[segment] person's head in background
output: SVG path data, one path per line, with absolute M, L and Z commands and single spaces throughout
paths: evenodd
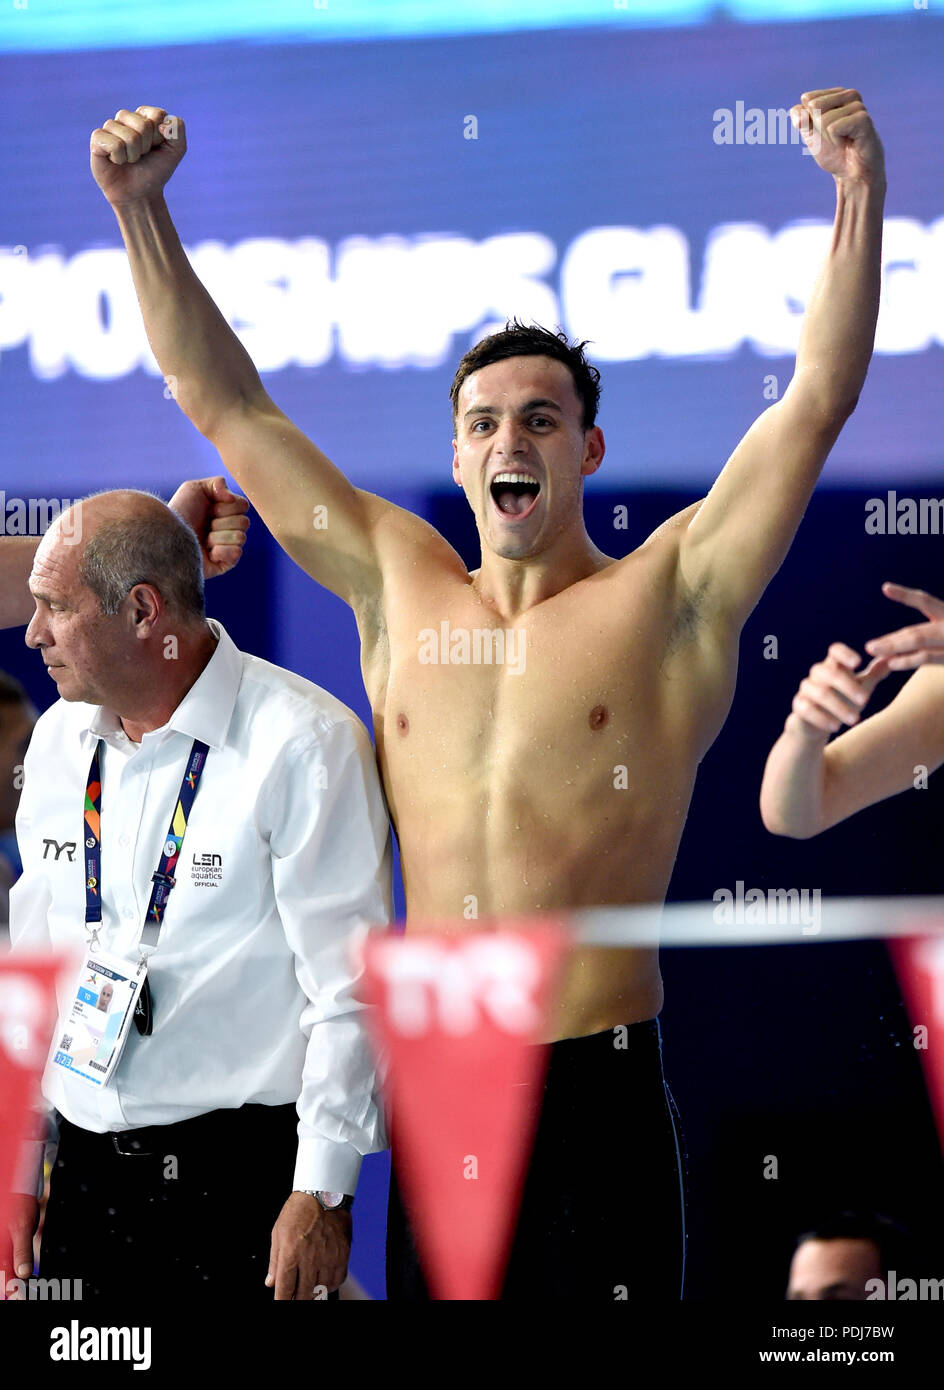
M 889 1270 L 894 1269 L 900 1274 L 910 1274 L 913 1263 L 912 1242 L 907 1232 L 897 1223 L 879 1214 L 845 1211 L 827 1219 L 798 1237 L 789 1271 L 786 1299 L 792 1301 L 865 1301 L 876 1288 L 869 1280 L 887 1280 Z
M 38 714 L 21 684 L 7 673 L 0 670 L 0 834 L 12 830 L 22 784 L 22 767 L 26 750 Z

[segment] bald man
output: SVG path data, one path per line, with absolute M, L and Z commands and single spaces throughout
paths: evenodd
M 29 584 L 35 607 L 25 640 L 40 653 L 60 698 L 39 720 L 28 751 L 17 825 L 24 873 L 10 895 L 13 947 L 56 947 L 80 952 L 81 969 L 59 1000 L 60 1015 L 43 1079 L 43 1095 L 59 1120 L 59 1144 L 42 1241 L 41 1276 L 82 1280 L 85 1300 L 144 1293 L 156 1297 L 313 1299 L 334 1296 L 347 1271 L 353 1197 L 362 1155 L 385 1145 L 349 946 L 371 923 L 388 921 L 390 864 L 387 819 L 367 731 L 341 702 L 298 676 L 238 651 L 223 628 L 205 615 L 200 550 L 192 530 L 157 498 L 124 490 L 95 496 L 58 518 L 37 549 Z M 37 1215 L 36 1197 L 24 1192 L 11 1230 L 18 1276 L 31 1271 L 30 1242 Z M 42 1158 L 37 1150 L 33 1178 L 39 1191 Z

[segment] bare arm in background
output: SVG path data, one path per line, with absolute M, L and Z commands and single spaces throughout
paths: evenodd
M 833 643 L 824 662 L 815 664 L 797 692 L 783 732 L 768 756 L 759 800 L 764 824 L 772 833 L 803 839 L 812 837 L 870 805 L 915 786 L 916 769 L 932 772 L 944 761 L 944 603 L 921 591 L 886 583 L 885 596 L 918 608 L 930 620 L 868 642 L 866 648 L 873 660 L 859 673 L 860 656 L 845 644 Z M 890 671 L 920 667 L 883 711 L 863 721 L 860 714 L 876 685 Z M 850 726 L 829 744 L 828 739 L 844 725 Z

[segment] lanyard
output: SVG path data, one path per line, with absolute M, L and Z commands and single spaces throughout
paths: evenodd
M 207 757 L 209 745 L 194 739 L 158 867 L 152 878 L 152 888 L 141 940 L 142 946 L 156 947 L 168 898 L 176 882 L 172 872 L 178 861 L 190 813 Z M 86 888 L 86 924 L 101 922 L 101 787 L 100 752 L 102 740 L 97 740 L 87 780 L 84 809 Z M 98 935 L 93 928 L 93 942 Z

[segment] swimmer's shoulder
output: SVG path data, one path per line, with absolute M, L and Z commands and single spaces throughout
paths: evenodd
M 655 528 L 639 545 L 622 557 L 616 558 L 600 554 L 599 575 L 618 582 L 625 576 L 637 575 L 641 565 L 648 569 L 672 571 L 676 566 L 680 548 L 688 528 L 705 499 L 701 498 L 669 517 Z

